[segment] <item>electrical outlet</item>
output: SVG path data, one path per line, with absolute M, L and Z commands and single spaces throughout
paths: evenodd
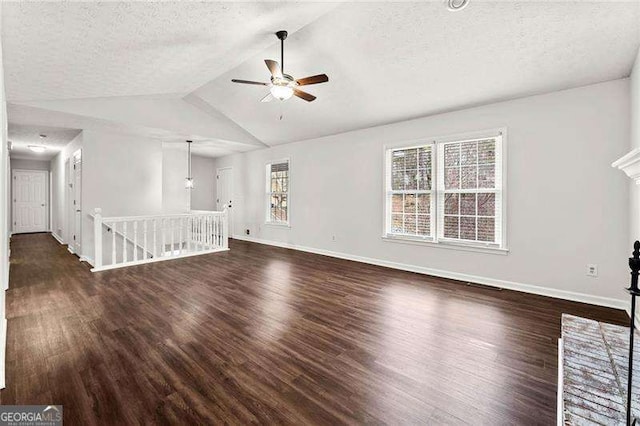
M 336 236 L 334 235 L 332 235 L 332 241 L 335 242 L 336 240 Z
M 592 277 L 597 277 L 598 275 L 598 266 L 595 264 L 587 264 L 587 266 L 586 275 Z
M 246 229 L 245 231 L 246 235 L 250 235 L 250 229 Z

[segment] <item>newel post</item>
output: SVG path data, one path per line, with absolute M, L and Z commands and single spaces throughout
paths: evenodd
M 102 265 L 102 250 L 103 246 L 102 241 L 102 227 L 103 223 L 102 219 L 101 208 L 95 208 L 94 213 L 94 267 L 99 269 Z
M 228 210 L 226 207 L 223 212 L 223 248 L 228 249 L 229 245 L 228 243 L 229 239 L 229 231 L 228 214 Z

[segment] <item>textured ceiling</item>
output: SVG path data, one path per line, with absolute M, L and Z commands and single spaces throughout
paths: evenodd
M 121 96 L 167 93 L 188 93 L 277 41 L 268 34 L 284 25 L 294 30 L 306 24 L 334 6 L 330 4 L 305 4 L 282 2 L 237 3 L 215 2 L 3 2 L 2 9 L 3 48 L 8 101 Z
M 29 158 L 43 160 L 48 160 L 52 158 L 66 145 L 81 132 L 77 129 L 70 129 L 42 126 L 33 126 L 10 123 L 8 127 L 8 138 L 11 143 L 12 148 L 10 154 L 12 158 Z M 28 148 L 29 145 L 35 145 L 44 146 L 48 149 L 42 153 L 35 153 Z M 40 138 L 41 134 L 46 135 L 46 138 Z
M 199 154 L 215 156 L 342 132 L 491 102 L 579 86 L 628 76 L 640 43 L 640 2 L 473 1 L 465 10 L 452 14 L 438 0 L 430 2 L 322 3 L 267 2 L 263 3 L 136 3 L 2 3 L 4 61 L 10 123 L 80 128 L 103 127 L 155 137 L 167 141 L 191 138 L 200 141 Z M 285 52 L 286 72 L 298 77 L 327 72 L 331 82 L 307 88 L 319 98 L 310 104 L 296 98 L 284 102 L 260 103 L 266 87 L 232 84 L 230 78 L 269 81 L 263 58 L 279 59 L 279 47 L 272 32 L 284 28 L 290 30 Z
M 329 83 L 308 87 L 308 91 L 319 98 L 311 104 L 295 98 L 286 102 L 259 103 L 266 90 L 260 86 L 244 86 L 230 83 L 231 77 L 266 81 L 268 74 L 262 58 L 277 58 L 277 49 L 266 50 L 197 91 L 198 95 L 264 142 L 270 145 L 306 139 L 502 100 L 584 85 L 628 76 L 640 43 L 640 3 L 554 2 L 472 2 L 465 10 L 455 13 L 448 12 L 441 2 L 399 3 L 353 3 L 343 5 L 296 33 L 285 42 L 285 62 L 288 70 L 295 78 L 325 72 L 331 77 Z

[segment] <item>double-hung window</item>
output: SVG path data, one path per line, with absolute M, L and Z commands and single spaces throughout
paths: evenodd
M 451 138 L 441 141 L 432 141 L 407 147 L 397 147 L 386 149 L 386 195 L 385 236 L 391 238 L 474 246 L 488 248 L 505 249 L 504 217 L 503 140 L 502 132 L 497 132 L 474 138 Z
M 266 189 L 267 201 L 266 222 L 273 224 L 289 225 L 289 179 L 290 175 L 289 170 L 289 160 L 283 160 L 278 162 L 274 162 L 266 165 Z

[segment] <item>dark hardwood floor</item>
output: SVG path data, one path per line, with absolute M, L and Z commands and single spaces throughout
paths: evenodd
M 515 292 L 469 286 L 458 282 L 246 242 L 232 241 L 231 251 L 93 274 L 48 234 L 13 236 L 10 285 L 7 298 L 8 336 L 6 389 L 0 392 L 1 404 L 63 404 L 66 424 L 219 424 L 276 423 L 299 424 L 449 424 L 502 425 L 555 424 L 557 352 L 561 313 L 565 312 L 615 323 L 625 322 L 625 312 Z

